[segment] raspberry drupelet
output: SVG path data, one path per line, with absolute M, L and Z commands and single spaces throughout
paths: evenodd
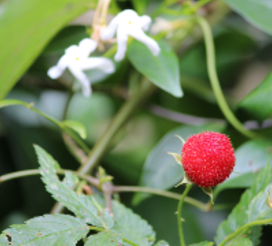
M 213 187 L 217 185 L 227 179 L 233 170 L 236 160 L 233 147 L 229 139 L 226 135 L 220 133 L 212 132 L 205 132 L 191 136 L 183 146 L 182 151 L 182 163 L 184 170 L 192 181 L 192 182 L 201 187 Z

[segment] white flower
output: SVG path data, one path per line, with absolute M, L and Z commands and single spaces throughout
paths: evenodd
M 120 13 L 112 20 L 108 26 L 101 34 L 101 39 L 105 41 L 113 38 L 115 33 L 117 34 L 117 46 L 118 44 L 117 52 L 114 58 L 117 61 L 121 61 L 125 56 L 127 45 L 128 36 L 131 36 L 141 42 L 145 44 L 150 50 L 153 54 L 155 56 L 159 55 L 160 51 L 160 48 L 156 41 L 146 35 L 143 31 L 147 31 L 151 23 L 151 18 L 146 15 L 140 17 L 135 11 L 131 10 L 125 10 Z
M 85 38 L 80 42 L 78 46 L 74 44 L 65 50 L 65 54 L 61 57 L 56 66 L 51 67 L 48 71 L 48 76 L 52 78 L 52 79 L 56 79 L 60 77 L 63 73 L 67 67 L 77 80 L 81 83 L 82 87 L 82 92 L 84 96 L 88 97 L 91 93 L 91 89 L 88 77 L 87 78 L 86 74 L 82 71 L 92 69 L 98 69 L 106 73 L 114 73 L 115 69 L 114 63 L 109 59 L 102 57 L 89 57 L 90 53 L 91 53 L 95 50 L 97 46 L 97 42 L 89 38 Z

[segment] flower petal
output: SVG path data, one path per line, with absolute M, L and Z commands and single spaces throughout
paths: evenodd
M 65 55 L 63 55 L 58 62 L 57 65 L 50 68 L 47 73 L 49 77 L 53 78 L 51 79 L 56 79 L 60 77 L 66 68 L 68 64 L 69 60 L 68 62 L 68 57 Z
M 82 92 L 85 97 L 89 97 L 91 95 L 91 91 L 90 84 L 88 78 L 80 68 L 73 66 L 68 66 L 69 69 L 74 76 L 81 84 L 82 88 Z
M 109 24 L 103 31 L 102 29 L 100 36 L 101 40 L 105 41 L 108 40 L 112 39 L 114 36 L 116 31 L 119 24 L 119 19 L 118 14 Z
M 153 54 L 155 56 L 159 55 L 160 51 L 160 48 L 156 41 L 149 37 L 144 33 L 142 29 L 138 28 L 132 28 L 134 29 L 129 31 L 131 32 L 129 33 L 132 37 L 145 44 L 150 50 Z
M 79 45 L 80 51 L 87 54 L 87 57 L 96 49 L 98 44 L 97 43 L 97 42 L 89 38 L 86 38 L 81 41 L 80 41 Z
M 146 15 L 142 16 L 138 18 L 138 22 L 140 26 L 144 31 L 148 31 L 148 30 L 150 26 L 152 21 L 150 17 Z
M 120 61 L 124 59 L 127 48 L 127 43 L 128 37 L 127 30 L 125 28 L 119 27 L 117 30 L 117 52 L 114 57 L 115 61 Z
M 47 73 L 50 78 L 55 79 L 59 78 L 62 74 L 63 73 L 63 69 L 62 71 L 58 66 L 54 66 L 50 68 Z
M 113 62 L 110 59 L 102 57 L 95 57 L 97 58 L 92 57 L 84 60 L 81 65 L 82 70 L 97 69 L 98 69 L 104 72 L 105 73 L 113 73 L 115 70 L 115 66 Z

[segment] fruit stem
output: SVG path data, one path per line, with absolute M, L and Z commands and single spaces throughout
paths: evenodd
M 193 185 L 194 184 L 190 184 L 188 185 L 187 185 L 182 195 L 178 205 L 177 216 L 178 221 L 178 225 L 180 241 L 180 246 L 184 246 L 186 245 L 184 240 L 184 236 L 182 226 L 182 216 L 181 218 L 183 203 L 189 191 Z
M 250 138 L 256 138 L 257 134 L 249 130 L 245 129 L 243 125 L 236 117 L 231 110 L 226 101 L 223 93 L 221 88 L 216 69 L 215 52 L 214 44 L 213 39 L 212 32 L 208 22 L 203 18 L 201 17 L 197 17 L 196 20 L 199 24 L 202 29 L 204 37 L 205 44 L 207 56 L 207 64 L 208 74 L 211 84 L 213 90 L 219 106 L 222 112 L 226 118 L 232 125 L 233 127 L 244 135 Z

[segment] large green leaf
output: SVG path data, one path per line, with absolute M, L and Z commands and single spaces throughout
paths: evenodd
M 271 98 L 272 92 L 272 72 L 270 72 L 270 73 L 264 80 L 261 84 L 245 97 L 238 105 L 238 109 L 240 109 L 244 110 L 258 120 L 262 121 L 264 120 L 272 117 L 272 102 Z
M 272 4 L 270 0 L 223 0 L 228 4 L 236 11 L 240 14 L 247 20 L 251 23 L 267 33 L 272 34 L 272 14 L 271 16 L 272 8 Z
M 49 193 L 51 193 L 54 198 L 73 212 L 79 217 L 83 219 L 88 223 L 98 226 L 106 228 L 111 228 L 114 222 L 112 218 L 106 210 L 99 206 L 92 196 L 91 199 L 87 196 L 83 194 L 79 195 L 71 189 L 79 182 L 76 176 L 69 172 L 66 172 L 64 180 L 61 182 L 56 174 L 56 168 L 57 162 L 47 153 L 39 146 L 35 146 L 35 150 L 37 154 L 40 166 L 42 178 L 43 182 L 46 184 L 46 188 Z
M 129 44 L 128 51 L 128 57 L 130 61 L 137 70 L 148 78 L 149 80 L 162 89 L 177 97 L 181 97 L 183 94 L 180 84 L 179 69 L 179 65 L 178 58 L 172 50 L 170 46 L 163 42 L 159 42 L 161 50 L 160 54 L 158 56 L 154 56 L 148 48 L 143 44 L 136 40 L 134 40 Z
M 250 187 L 254 181 L 259 172 L 267 163 L 272 164 L 272 151 L 271 153 L 272 142 L 264 140 L 252 140 L 245 143 L 237 149 L 235 154 L 236 158 L 236 164 L 234 168 L 235 173 L 234 171 L 230 176 L 224 183 L 220 184 L 215 188 L 214 193 L 215 198 L 222 190 L 230 188 L 243 188 Z
M 156 246 L 168 246 L 170 245 L 166 242 L 164 241 L 160 241 L 155 244 L 153 245 Z
M 230 241 L 227 245 L 232 246 L 253 246 L 252 242 L 247 238 L 243 237 L 238 237 L 240 238 L 236 238 Z
M 211 246 L 215 244 L 212 242 L 204 241 L 206 242 L 203 242 L 195 244 L 189 245 L 192 246 Z
M 264 195 L 263 191 L 267 190 L 267 186 L 271 188 L 270 184 L 272 180 L 272 171 L 270 165 L 267 165 L 261 172 L 256 179 L 254 183 L 251 188 L 246 191 L 242 196 L 240 201 L 232 211 L 227 220 L 221 223 L 218 228 L 217 233 L 214 241 L 218 244 L 222 242 L 227 236 L 231 234 L 239 228 L 247 223 L 258 219 L 260 214 L 263 210 L 257 211 L 257 216 L 253 216 L 250 214 L 255 214 L 255 208 L 264 208 L 264 206 L 259 206 L 260 203 L 265 203 L 268 192 L 266 192 L 266 196 L 263 202 L 262 200 L 261 202 L 259 193 Z M 261 227 L 255 227 L 243 233 L 243 235 L 248 235 L 251 240 L 257 245 L 258 240 L 261 233 Z M 255 200 L 254 205 L 250 203 Z
M 85 242 L 85 246 L 117 246 L 121 245 L 122 239 L 116 234 L 109 231 L 107 232 L 103 232 L 93 235 L 89 236 L 89 237 L 86 243 Z
M 35 218 L 28 221 L 22 225 L 13 225 L 8 229 L 3 232 L 1 236 L 3 238 L 4 235 L 8 235 L 8 240 L 12 243 L 0 244 L 3 245 L 11 245 L 32 246 L 36 246 L 63 245 L 72 246 L 76 245 L 76 242 L 86 236 L 89 230 L 89 229 L 84 220 L 67 215 L 57 214 L 59 215 L 47 215 Z
M 182 180 L 184 172 L 182 166 L 177 163 L 172 156 L 169 155 L 165 152 L 171 152 L 181 154 L 182 142 L 174 135 L 179 135 L 186 140 L 190 136 L 197 133 L 208 130 L 211 131 L 220 131 L 223 129 L 223 125 L 219 124 L 207 124 L 209 125 L 195 126 L 185 126 L 179 127 L 167 133 L 165 137 L 157 144 L 149 154 L 144 164 L 139 185 L 154 188 L 161 189 L 165 190 L 171 188 L 175 185 Z M 134 197 L 134 203 L 137 203 L 146 198 L 150 196 L 147 194 L 137 193 Z
M 1 69 L 0 78 L 0 99 L 4 98 L 5 96 L 17 81 L 41 52 L 46 45 L 57 32 L 71 20 L 84 11 L 87 10 L 93 0 L 48 0 L 44 1 L 28 0 L 22 0 L 18 1 L 14 0 L 6 1 L 1 5 L 0 26 L 0 47 L 2 47 L 1 51 L 0 64 Z
M 113 228 L 110 230 L 119 235 L 123 238 L 125 238 L 139 245 L 144 246 L 150 246 L 155 239 L 155 233 L 150 225 L 138 215 L 134 213 L 123 205 L 116 201 L 113 201 L 113 208 L 114 218 L 115 222 Z
M 248 222 L 251 222 L 257 220 L 262 220 L 272 218 L 272 209 L 267 204 L 267 198 L 270 193 L 272 189 L 272 184 L 271 184 L 267 186 L 265 190 L 261 191 L 251 202 L 250 204 L 247 212 L 248 216 Z

